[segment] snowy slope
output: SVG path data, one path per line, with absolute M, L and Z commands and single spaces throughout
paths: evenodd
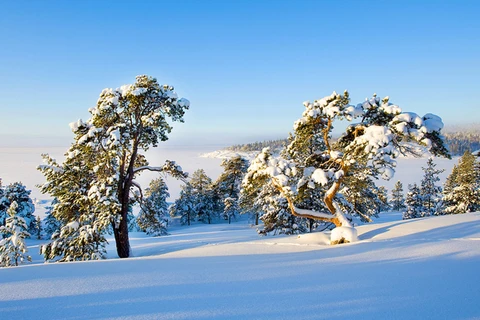
M 399 213 L 387 213 L 374 223 L 357 227 L 360 241 L 354 244 L 327 246 L 328 236 L 322 233 L 293 236 L 259 237 L 246 222 L 174 228 L 169 236 L 149 239 L 142 234 L 131 234 L 134 258 L 122 260 L 113 258 L 103 261 L 76 263 L 42 264 L 37 254 L 33 264 L 12 268 L 0 268 L 0 313 L 2 319 L 347 319 L 480 319 L 480 309 L 478 305 L 480 276 L 480 213 L 438 217 L 401 221 Z M 109 248 L 109 257 L 115 257 L 113 242 Z M 33 253 L 38 242 L 32 241 L 29 249 Z

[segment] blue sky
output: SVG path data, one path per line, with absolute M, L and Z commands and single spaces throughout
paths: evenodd
M 405 110 L 422 114 L 430 112 L 440 115 L 446 124 L 480 122 L 480 106 L 477 95 L 480 88 L 480 1 L 202 1 L 14 1 L 0 0 L 0 112 L 0 145 L 29 144 L 66 144 L 73 139 L 67 123 L 89 116 L 87 109 L 94 105 L 102 89 L 133 82 L 137 74 L 147 74 L 175 87 L 179 95 L 191 100 L 191 108 L 186 115 L 184 124 L 175 124 L 170 143 L 187 144 L 191 143 L 226 144 L 285 137 L 303 110 L 302 101 L 318 99 L 335 91 L 349 90 L 354 104 L 376 92 L 381 96 L 388 95 Z

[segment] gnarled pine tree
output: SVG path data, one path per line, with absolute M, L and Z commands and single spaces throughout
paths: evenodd
M 336 197 L 348 176 L 366 172 L 372 177 L 381 177 L 389 180 L 394 174 L 395 158 L 402 154 L 415 154 L 415 144 L 426 148 L 434 155 L 450 157 L 440 134 L 443 124 L 438 116 L 430 114 L 421 117 L 414 113 L 404 112 L 397 106 L 389 103 L 389 97 L 381 99 L 375 96 L 355 106 L 349 104 L 348 91 L 342 95 L 335 93 L 322 99 L 304 103 L 305 110 L 301 118 L 295 122 L 295 127 L 316 124 L 322 127 L 324 149 L 310 155 L 311 161 L 303 163 L 290 159 L 270 157 L 267 149 L 256 157 L 249 168 L 243 184 L 248 189 L 257 180 L 263 180 L 274 185 L 288 201 L 291 213 L 296 216 L 332 222 L 338 227 L 346 227 L 350 230 L 343 229 L 332 232 L 332 240 L 342 241 L 346 239 L 333 239 L 340 234 L 355 233 L 349 219 L 342 210 Z M 295 204 L 303 202 L 302 196 L 307 188 L 320 188 L 325 190 L 324 200 L 327 211 L 318 211 L 306 208 L 300 208 Z M 331 136 L 334 122 L 340 120 L 352 122 L 338 141 L 332 143 Z

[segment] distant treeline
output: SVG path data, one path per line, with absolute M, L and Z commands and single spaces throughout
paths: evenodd
M 270 148 L 273 152 L 277 152 L 282 150 L 287 144 L 288 143 L 288 139 L 281 139 L 277 140 L 266 140 L 266 141 L 243 144 L 234 145 L 226 148 L 226 150 L 234 151 L 239 152 L 247 152 L 260 151 L 267 147 L 271 147 Z
M 480 129 L 475 131 L 467 132 L 468 131 L 462 132 L 448 132 L 444 134 L 445 138 L 450 150 L 451 154 L 455 156 L 462 155 L 465 151 L 469 150 L 472 152 L 480 150 Z
M 475 151 L 480 150 L 480 128 L 470 128 L 464 131 L 448 131 L 444 133 L 444 136 L 452 156 L 458 156 L 463 154 L 466 150 Z M 274 152 L 280 152 L 288 143 L 288 139 L 279 139 L 277 140 L 266 140 L 261 142 L 257 142 L 245 144 L 238 144 L 226 148 L 227 150 L 239 152 L 249 152 L 260 151 L 264 148 L 269 147 Z

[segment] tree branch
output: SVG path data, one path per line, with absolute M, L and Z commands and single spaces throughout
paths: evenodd
M 140 195 L 140 203 L 144 202 L 143 201 L 143 192 L 141 186 L 135 181 L 130 182 L 132 183 L 132 186 L 134 186 L 138 188 Z
M 329 213 L 324 213 L 311 210 L 297 208 L 290 197 L 284 193 L 283 189 L 279 183 L 275 181 L 275 178 L 272 178 L 273 185 L 286 199 L 288 203 L 291 213 L 295 216 L 304 218 L 308 218 L 316 220 L 325 221 L 334 223 L 337 227 L 342 225 L 339 219 L 333 215 Z
M 161 167 L 143 166 L 142 167 L 134 168 L 133 171 L 134 174 L 141 171 L 146 170 L 152 171 L 163 172 L 165 168 Z

